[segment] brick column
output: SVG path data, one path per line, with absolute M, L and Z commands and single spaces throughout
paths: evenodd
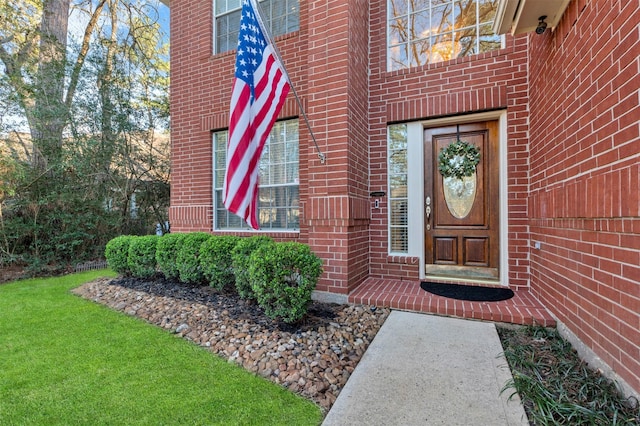
M 308 229 L 308 241 L 313 250 L 323 258 L 325 271 L 318 285 L 318 290 L 345 294 L 363 281 L 368 274 L 369 253 L 368 232 L 370 213 L 368 188 L 368 2 L 361 0 L 334 0 L 323 2 L 309 2 L 308 75 L 308 113 L 314 133 L 321 148 L 327 156 L 326 164 L 320 164 L 314 149 L 308 149 L 308 195 L 304 216 Z

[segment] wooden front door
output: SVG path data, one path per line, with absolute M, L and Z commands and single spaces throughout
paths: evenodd
M 424 133 L 425 155 L 425 198 L 424 202 L 425 222 L 425 275 L 440 275 L 456 277 L 494 279 L 499 279 L 499 157 L 498 122 L 487 122 L 426 129 Z M 438 167 L 438 156 L 442 149 L 459 139 L 463 141 L 475 145 L 480 151 L 480 160 L 476 168 L 475 176 L 466 180 L 475 183 L 465 183 L 466 192 L 451 190 L 460 187 L 452 180 L 445 181 Z

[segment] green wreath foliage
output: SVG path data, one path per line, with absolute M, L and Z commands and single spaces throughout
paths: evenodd
M 480 161 L 480 152 L 479 148 L 472 144 L 458 140 L 441 149 L 438 158 L 438 168 L 443 177 L 454 177 L 461 180 L 464 177 L 471 176 L 475 173 L 476 167 Z

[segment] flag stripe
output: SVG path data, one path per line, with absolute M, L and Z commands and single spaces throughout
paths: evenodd
M 238 193 L 247 192 L 248 182 L 243 184 L 242 179 L 244 176 L 248 176 L 248 165 L 242 163 L 246 156 L 249 144 L 243 143 L 246 139 L 248 133 L 250 109 L 246 108 L 237 108 L 232 110 L 231 115 L 230 128 L 236 131 L 230 130 L 228 145 L 227 160 L 227 167 L 224 186 L 225 190 L 224 204 L 231 212 L 238 212 L 241 208 L 240 203 L 243 197 L 229 197 L 228 195 L 231 191 Z M 239 80 L 235 80 L 232 98 L 232 103 L 239 105 L 245 105 L 249 103 L 250 93 L 250 87 Z
M 227 148 L 227 163 L 223 191 L 223 201 L 226 208 L 241 217 L 254 229 L 259 229 L 258 210 L 258 166 L 261 154 L 272 127 L 285 101 L 290 88 L 288 78 L 278 59 L 273 46 L 267 42 L 256 16 L 252 3 L 248 0 L 243 0 L 238 46 L 236 56 L 236 69 L 231 98 L 229 137 Z

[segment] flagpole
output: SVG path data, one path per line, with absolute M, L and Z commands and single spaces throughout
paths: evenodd
M 268 43 L 272 45 L 275 54 L 283 69 L 300 110 L 317 151 L 321 164 L 325 164 L 326 160 L 326 155 L 322 153 L 319 147 L 314 134 L 310 125 L 310 123 L 301 101 L 291 79 L 277 47 L 273 41 L 269 28 L 267 27 L 262 19 L 261 12 L 261 7 L 257 0 L 249 0 L 252 4 L 255 11 L 257 20 L 262 28 L 264 34 L 267 39 Z

